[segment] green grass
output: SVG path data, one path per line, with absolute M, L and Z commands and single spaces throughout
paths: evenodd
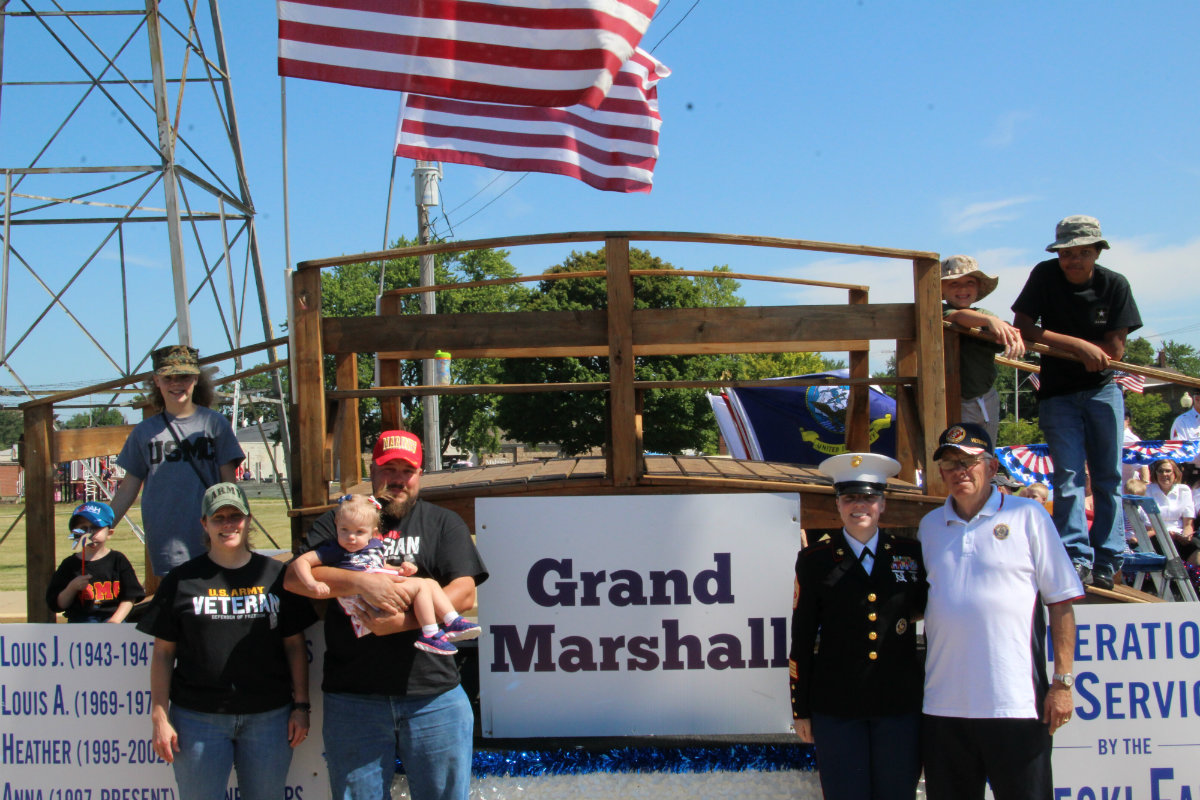
M 0 504 L 0 569 L 0 591 L 24 591 L 26 587 L 26 517 L 22 516 L 23 504 Z M 262 497 L 250 499 L 251 508 L 259 522 L 271 535 L 281 548 L 290 549 L 290 524 L 283 499 Z M 145 553 L 143 547 L 129 526 L 121 522 L 110 540 L 110 547 L 125 554 L 139 575 L 144 575 Z M 70 514 L 78 503 L 55 505 L 54 557 L 53 562 L 55 566 L 72 552 L 67 527 Z M 256 526 L 251 538 L 252 545 L 262 548 L 275 547 Z M 129 515 L 140 523 L 140 507 L 135 505 Z

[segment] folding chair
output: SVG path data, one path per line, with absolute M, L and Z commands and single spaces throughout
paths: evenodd
M 1163 599 L 1195 602 L 1199 600 L 1171 536 L 1166 530 L 1157 504 L 1150 496 L 1126 495 L 1122 498 L 1124 512 L 1128 526 L 1137 536 L 1137 545 L 1132 558 L 1127 558 L 1122 570 L 1136 575 L 1133 587 L 1140 590 L 1146 581 L 1150 582 L 1154 594 Z M 1137 509 L 1144 511 L 1155 533 L 1151 537 Z

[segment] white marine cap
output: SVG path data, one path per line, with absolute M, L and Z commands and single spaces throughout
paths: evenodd
M 884 455 L 869 453 L 845 453 L 825 459 L 818 467 L 819 471 L 833 480 L 836 495 L 852 494 L 879 495 L 884 494 L 888 478 L 897 475 L 902 465 L 894 459 Z

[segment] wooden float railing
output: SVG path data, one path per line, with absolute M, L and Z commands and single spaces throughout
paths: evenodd
M 676 382 L 640 382 L 634 379 L 634 359 L 638 356 L 847 351 L 851 380 L 831 382 L 851 386 L 847 417 L 847 446 L 867 450 L 869 414 L 869 349 L 871 340 L 894 340 L 897 354 L 898 388 L 898 448 L 908 476 L 931 458 L 934 435 L 946 424 L 939 263 L 936 253 L 784 238 L 678 232 L 605 231 L 543 234 L 413 246 L 300 262 L 292 279 L 293 317 L 291 328 L 292 378 L 300 413 L 297 423 L 299 452 L 321 456 L 302 459 L 294 474 L 300 508 L 324 506 L 336 461 L 340 464 L 343 487 L 362 480 L 356 402 L 364 396 L 381 398 L 383 427 L 401 427 L 399 397 L 407 395 L 591 390 L 609 392 L 610 432 L 606 454 L 608 479 L 614 487 L 635 487 L 642 472 L 641 424 L 637 394 L 642 389 L 682 386 Z M 772 278 L 766 280 L 812 284 L 848 291 L 848 305 L 832 305 L 675 309 L 634 309 L 633 277 L 661 272 L 630 269 L 630 242 L 680 242 L 784 248 L 904 260 L 912 263 L 913 303 L 869 304 L 867 286 Z M 370 261 L 471 250 L 573 242 L 604 242 L 606 269 L 603 273 L 567 273 L 389 291 L 381 299 L 378 318 L 322 318 L 320 269 Z M 439 349 L 453 352 L 456 358 L 608 356 L 610 380 L 594 385 L 401 387 L 401 360 L 432 358 Z M 564 312 L 516 312 L 423 316 L 402 314 L 402 298 L 418 292 L 581 277 L 607 278 L 607 309 Z M 358 390 L 355 363 L 358 353 L 376 353 L 379 358 L 378 388 Z M 756 280 L 765 278 L 740 273 L 677 271 L 669 274 Z M 322 364 L 328 354 L 336 364 L 336 389 L 326 389 Z M 731 385 L 735 382 L 688 382 L 691 387 Z M 935 485 L 939 476 L 926 474 Z

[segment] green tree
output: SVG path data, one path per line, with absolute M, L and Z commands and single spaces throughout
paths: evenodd
M 120 411 L 112 408 L 93 410 L 88 413 L 79 413 L 74 415 L 62 426 L 66 429 L 79 429 L 96 427 L 122 425 L 126 424 L 126 420 Z
M 383 262 L 367 262 L 337 267 L 322 277 L 323 312 L 327 317 L 374 316 L 381 268 L 385 268 L 384 291 L 420 285 L 419 261 L 415 256 Z M 495 423 L 496 396 L 447 395 L 439 398 L 440 450 L 451 445 L 474 452 L 494 452 L 499 449 L 500 435 Z M 435 283 L 448 284 L 517 277 L 518 273 L 508 260 L 508 251 L 484 250 L 440 255 L 435 257 Z M 520 284 L 471 288 L 438 293 L 437 314 L 474 313 L 513 310 L 521 306 L 530 291 Z M 454 359 L 450 370 L 453 383 L 484 384 L 497 382 L 497 359 Z M 364 445 L 375 440 L 380 432 L 379 403 L 372 398 L 360 402 L 360 422 Z M 401 404 L 410 430 L 421 431 L 422 417 L 420 398 L 406 398 Z M 359 389 L 371 386 L 374 379 L 374 353 L 362 353 L 358 360 Z M 421 384 L 420 362 L 407 360 L 402 365 L 403 385 Z M 403 314 L 420 314 L 419 295 L 408 295 L 403 302 Z M 332 356 L 326 363 L 327 377 L 332 384 L 334 368 Z M 401 248 L 415 243 L 402 238 L 393 245 Z
M 1137 337 L 1127 342 L 1125 354 L 1121 360 L 1131 364 L 1145 366 L 1152 366 L 1156 364 L 1156 355 L 1153 347 L 1149 341 L 1143 337 Z
M 498 406 L 498 422 L 510 437 L 519 441 L 555 443 L 566 453 L 582 453 L 606 443 L 608 428 L 607 396 L 599 392 L 559 392 L 503 396 Z M 703 390 L 653 390 L 643 393 L 643 434 L 646 451 L 676 453 L 686 450 L 715 452 L 718 429 Z M 671 274 L 676 268 L 644 250 L 630 249 L 630 269 L 661 271 L 661 275 L 634 278 L 635 308 L 688 308 L 745 305 L 736 294 L 738 284 L 734 279 L 718 277 L 688 278 Z M 607 380 L 608 358 L 592 357 L 509 359 L 500 367 L 504 383 L 586 382 Z M 636 380 L 699 380 L 749 374 L 736 356 L 656 356 L 636 358 L 634 368 Z M 523 310 L 556 311 L 602 309 L 607 308 L 607 286 L 603 279 L 585 278 L 543 281 L 523 306 Z M 550 274 L 606 270 L 603 251 L 572 253 L 562 264 L 546 271 Z
M 23 435 L 24 427 L 24 416 L 22 412 L 14 410 L 0 410 L 0 447 L 11 447 Z
M 1162 345 L 1161 352 L 1164 358 L 1166 368 L 1194 377 L 1200 377 L 1200 355 L 1193 346 L 1167 339 Z
M 1044 441 L 1044 437 L 1036 422 L 1009 417 L 1002 420 L 999 424 L 996 447 L 1038 443 Z
M 1127 392 L 1125 396 L 1125 404 L 1130 414 L 1130 422 L 1135 432 L 1144 440 L 1167 439 L 1174 416 L 1168 403 L 1159 395 L 1150 393 L 1142 394 Z

